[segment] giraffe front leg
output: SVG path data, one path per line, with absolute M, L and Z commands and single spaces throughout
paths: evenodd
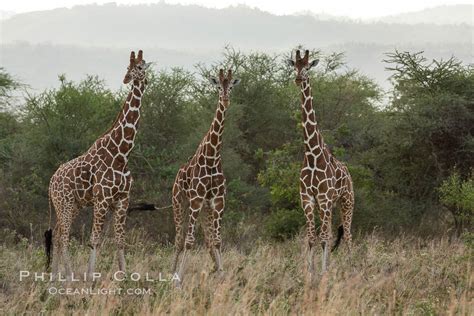
M 213 227 L 213 219 L 214 221 L 213 209 L 210 206 L 205 209 L 206 213 L 207 211 L 204 224 L 202 226 L 204 234 L 206 246 L 208 250 L 214 265 L 213 272 L 217 271 L 218 267 L 215 255 L 213 243 L 214 234 Z
M 118 259 L 119 271 L 126 272 L 126 264 L 124 252 L 125 244 L 125 226 L 127 211 L 129 204 L 129 198 L 128 196 L 118 201 L 116 207 L 114 217 L 114 228 L 115 240 L 117 247 L 117 255 Z
M 331 240 L 332 236 L 331 220 L 332 216 L 332 201 L 324 199 L 319 201 L 321 225 L 320 237 L 323 249 L 322 262 L 322 273 L 326 272 L 327 270 L 329 258 L 329 249 L 330 245 L 329 244 Z
M 314 218 L 315 200 L 313 196 L 307 193 L 307 191 L 302 191 L 300 194 L 301 202 L 306 220 L 307 226 L 308 255 L 307 256 L 308 272 L 312 275 L 314 272 L 314 252 L 316 240 L 316 231 Z
M 94 209 L 92 230 L 91 239 L 90 241 L 91 251 L 88 264 L 88 269 L 87 274 L 89 279 L 93 279 L 93 274 L 95 271 L 95 267 L 96 261 L 97 251 L 100 241 L 100 237 L 104 224 L 106 215 L 109 207 L 108 203 L 104 200 L 99 200 L 101 201 L 96 200 L 94 204 Z
M 189 222 L 188 229 L 185 241 L 185 247 L 183 255 L 179 266 L 178 275 L 178 279 L 176 284 L 179 288 L 183 279 L 185 265 L 187 257 L 188 252 L 192 247 L 195 241 L 194 232 L 195 234 L 196 223 L 199 213 L 203 205 L 203 198 L 196 196 L 190 200 L 190 207 Z
M 224 195 L 218 196 L 214 198 L 211 202 L 211 207 L 213 215 L 213 219 L 212 224 L 211 231 L 213 231 L 213 247 L 217 271 L 222 277 L 223 273 L 223 269 L 221 249 L 222 245 L 221 234 L 221 225 L 222 217 L 225 206 L 225 197 Z

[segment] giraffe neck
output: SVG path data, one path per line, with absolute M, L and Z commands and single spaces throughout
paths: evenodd
M 120 113 L 117 118 L 110 131 L 110 136 L 113 144 L 110 145 L 118 152 L 127 157 L 130 153 L 134 146 L 134 143 L 137 132 L 140 115 L 141 100 L 145 87 L 144 81 L 138 81 L 134 80 L 132 84 L 132 88 L 128 95 Z M 116 145 L 117 149 L 115 149 Z
M 302 112 L 302 123 L 304 132 L 304 136 L 305 152 L 311 152 L 316 153 L 321 152 L 324 148 L 324 142 L 317 123 L 316 118 L 315 112 L 313 106 L 313 102 L 312 91 L 309 78 L 306 78 L 301 84 L 301 98 L 302 100 L 301 104 Z
M 206 154 L 207 158 L 216 158 L 220 157 L 220 152 L 222 141 L 222 136 L 224 128 L 225 115 L 226 111 L 226 106 L 224 106 L 222 98 L 220 97 L 217 109 L 212 123 L 205 139 L 204 153 Z

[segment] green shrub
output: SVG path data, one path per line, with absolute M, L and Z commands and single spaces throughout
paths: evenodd
M 297 234 L 305 223 L 305 219 L 302 210 L 295 210 L 279 209 L 274 212 L 266 219 L 265 224 L 265 234 L 269 237 L 276 240 L 282 241 L 286 239 L 290 238 Z
M 471 224 L 474 213 L 474 178 L 472 175 L 465 180 L 462 180 L 458 172 L 454 171 L 448 178 L 444 180 L 438 189 L 440 200 L 443 204 L 453 215 L 457 231 L 461 230 Z

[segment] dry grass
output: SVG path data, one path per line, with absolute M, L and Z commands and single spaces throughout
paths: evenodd
M 281 243 L 255 242 L 253 249 L 247 256 L 233 248 L 224 250 L 225 277 L 221 280 L 214 274 L 209 274 L 211 263 L 208 253 L 203 249 L 194 251 L 190 256 L 182 290 L 173 288 L 170 282 L 157 282 L 159 272 L 168 277 L 173 249 L 157 245 L 147 240 L 142 234 L 134 233 L 128 241 L 134 246 L 128 249 L 127 260 L 129 271 L 138 272 L 144 277 L 147 272 L 156 282 L 149 282 L 144 280 L 119 282 L 111 280 L 116 264 L 112 245 L 107 242 L 99 255 L 98 270 L 105 274 L 98 283 L 73 282 L 69 288 L 125 288 L 147 289 L 152 293 L 140 295 L 50 295 L 47 290 L 52 287 L 67 287 L 65 283 L 34 282 L 31 278 L 19 282 L 19 270 L 42 271 L 44 260 L 42 248 L 30 246 L 26 240 L 14 246 L 6 243 L 1 247 L 0 277 L 1 281 L 0 314 L 36 314 L 40 312 L 56 314 L 171 314 L 188 315 L 269 314 L 376 315 L 395 314 L 422 315 L 449 314 L 470 315 L 474 314 L 472 290 L 472 247 L 459 240 L 438 239 L 428 240 L 400 237 L 392 241 L 386 241 L 373 235 L 356 240 L 352 256 L 348 257 L 343 246 L 338 254 L 333 255 L 329 272 L 309 282 L 304 273 L 304 258 L 301 253 L 301 238 Z M 76 272 L 84 272 L 89 249 L 72 241 L 72 250 Z

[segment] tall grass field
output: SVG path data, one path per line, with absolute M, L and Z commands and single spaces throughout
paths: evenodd
M 277 315 L 474 315 L 472 269 L 473 239 L 468 235 L 458 238 L 441 237 L 433 239 L 424 239 L 402 236 L 389 240 L 380 237 L 377 233 L 356 236 L 351 254 L 344 245 L 332 255 L 328 272 L 310 277 L 305 272 L 306 262 L 304 240 L 302 236 L 280 243 L 258 240 L 244 247 L 224 247 L 223 257 L 225 272 L 222 278 L 212 272 L 211 259 L 206 249 L 197 245 L 189 257 L 182 288 L 176 288 L 171 281 L 171 266 L 174 247 L 155 243 L 141 231 L 135 229 L 128 235 L 127 262 L 128 275 L 126 280 L 114 276 L 117 265 L 112 238 L 106 238 L 98 256 L 97 271 L 102 274 L 95 282 L 84 281 L 82 275 L 86 270 L 89 248 L 76 239 L 71 240 L 71 249 L 74 271 L 79 281 L 50 281 L 43 275 L 45 260 L 44 251 L 40 243 L 16 236 L 12 231 L 4 231 L 0 254 L 0 314 L 5 315 L 15 314 L 90 315 L 157 315 L 161 314 L 180 315 L 246 315 L 250 314 Z M 321 250 L 317 249 L 316 262 L 320 262 Z M 33 276 L 35 272 L 45 277 L 44 281 Z

